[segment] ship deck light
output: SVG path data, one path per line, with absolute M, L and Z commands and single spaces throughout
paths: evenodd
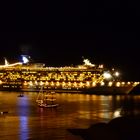
M 112 77 L 110 73 L 108 72 L 104 72 L 103 75 L 105 79 L 110 79 Z
M 121 74 L 119 72 L 115 72 L 115 76 L 117 77 Z

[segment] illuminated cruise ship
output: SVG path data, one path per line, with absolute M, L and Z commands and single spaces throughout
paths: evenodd
M 137 82 L 123 82 L 119 81 L 119 72 L 118 72 L 113 69 L 109 70 L 103 67 L 105 66 L 101 65 L 96 65 L 91 63 L 88 59 L 84 59 L 83 63 L 84 64 L 73 67 L 68 66 L 62 67 L 46 67 L 45 64 L 39 63 L 32 64 L 30 63 L 28 58 L 24 56 L 23 57 L 23 62 L 13 63 L 15 64 L 9 64 L 6 59 L 5 61 L 5 65 L 1 65 L 0 68 L 0 90 L 21 91 L 39 91 L 42 86 L 44 90 L 54 90 L 58 92 L 87 92 L 97 94 L 104 94 L 127 93 L 132 90 L 132 88 L 138 84 L 140 84 Z

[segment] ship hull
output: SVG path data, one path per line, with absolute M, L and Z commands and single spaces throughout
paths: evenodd
M 49 91 L 54 91 L 60 93 L 77 93 L 90 94 L 105 95 L 120 95 L 129 94 L 130 90 L 131 92 L 133 88 L 133 86 L 118 87 L 114 87 L 102 86 L 104 87 L 99 86 L 98 88 L 98 86 L 93 88 L 90 88 L 86 89 L 88 88 L 82 89 L 43 89 Z M 28 89 L 21 89 L 21 91 L 28 92 L 37 92 L 41 89 L 26 88 Z
M 124 95 L 125 94 L 129 94 L 129 92 L 131 92 L 134 87 L 132 86 L 118 87 L 114 87 L 102 86 L 104 87 L 99 86 L 98 88 L 98 86 L 93 88 L 77 89 L 43 89 L 49 91 L 54 91 L 60 93 L 77 93 L 90 94 L 105 95 L 115 95 L 120 94 Z M 10 88 L 12 87 L 8 88 L 2 87 L 0 89 L 2 91 L 13 91 L 22 92 L 20 91 L 25 92 L 39 92 L 40 88 Z
M 131 90 L 132 92 L 133 86 L 118 87 L 113 86 L 115 87 L 102 86 L 104 87 L 96 87 L 88 89 L 83 89 L 85 90 L 81 91 L 87 93 L 92 94 L 107 95 L 114 95 L 117 94 L 115 95 L 121 94 L 119 95 L 123 94 L 121 95 L 128 94 L 130 93 Z

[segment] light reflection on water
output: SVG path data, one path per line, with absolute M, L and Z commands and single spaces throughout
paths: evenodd
M 19 118 L 19 128 L 20 126 L 19 131 L 19 139 L 22 140 L 26 140 L 24 139 L 29 137 L 29 133 L 28 120 L 29 116 L 28 118 L 30 109 L 29 106 L 29 101 L 26 95 L 24 98 L 19 98 L 17 101 L 17 110 Z
M 21 140 L 25 140 L 24 139 L 29 137 L 29 133 L 28 122 L 28 117 L 26 116 L 19 116 L 20 122 L 19 121 L 20 125 L 19 123 L 20 127 L 19 132 L 20 132 L 19 137 L 20 135 L 19 139 Z
M 0 111 L 8 111 L 8 114 L 0 115 L 0 129 L 1 131 L 0 136 L 2 140 L 28 140 L 26 139 L 35 140 L 39 139 L 44 140 L 44 139 L 51 140 L 75 140 L 75 138 L 65 129 L 72 128 L 86 128 L 95 123 L 100 122 L 107 122 L 113 118 L 114 118 L 114 112 L 119 109 L 123 107 L 124 112 L 134 113 L 134 111 L 139 112 L 138 107 L 139 109 L 140 96 L 101 96 L 97 95 L 79 94 L 69 94 L 64 93 L 56 94 L 57 102 L 61 105 L 57 108 L 50 108 L 44 109 L 37 106 L 35 101 L 36 99 L 37 93 L 25 93 L 23 98 L 17 97 L 19 93 L 13 92 L 0 92 Z M 81 138 L 76 138 L 77 140 Z

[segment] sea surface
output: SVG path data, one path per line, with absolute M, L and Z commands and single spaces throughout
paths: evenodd
M 124 95 L 108 96 L 98 95 L 94 95 L 74 93 L 56 93 L 56 100 L 59 105 L 57 108 L 41 108 L 37 106 L 36 100 L 38 93 L 36 92 L 28 92 L 24 93 L 24 97 L 18 97 L 19 93 L 17 92 L 4 92 L 0 91 L 0 140 L 82 140 L 80 136 L 75 136 L 68 132 L 67 129 L 72 128 L 88 128 L 92 124 L 100 122 L 107 122 L 116 117 L 120 116 L 120 111 L 123 107 L 123 115 L 129 113 L 139 113 L 140 105 L 140 96 Z M 2 114 L 2 112 L 8 112 L 9 113 Z

